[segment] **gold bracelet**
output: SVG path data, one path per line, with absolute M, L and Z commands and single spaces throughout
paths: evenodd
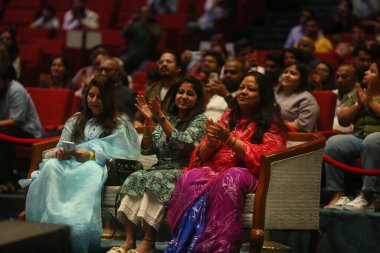
M 95 155 L 93 151 L 92 153 L 90 150 L 90 155 L 89 160 L 93 160 Z

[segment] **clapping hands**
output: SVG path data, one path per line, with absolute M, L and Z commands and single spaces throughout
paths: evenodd
M 225 142 L 230 138 L 230 132 L 229 127 L 227 123 L 222 123 L 214 122 L 213 120 L 209 119 L 206 122 L 206 131 L 208 138 L 208 144 L 209 146 L 213 146 L 217 145 L 220 141 Z
M 159 97 L 158 96 L 151 99 L 147 102 L 144 97 L 143 95 L 138 95 L 136 98 L 136 104 L 135 104 L 137 108 L 144 116 L 146 120 L 150 120 L 151 121 L 163 115 L 163 113 L 161 109 L 161 101 Z

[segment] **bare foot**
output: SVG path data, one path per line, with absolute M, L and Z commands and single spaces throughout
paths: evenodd
M 130 241 L 129 240 L 125 241 L 121 246 L 120 244 L 120 248 L 121 248 L 127 251 L 131 249 L 134 249 L 136 246 L 136 242 L 134 241 Z
M 336 192 L 338 193 L 335 193 L 333 197 L 328 204 L 323 207 L 325 208 L 329 208 L 336 203 L 339 199 L 340 198 L 344 196 L 344 193 L 340 192 Z
M 135 250 L 139 253 L 155 253 L 156 251 L 155 245 L 155 241 L 154 241 L 143 239 L 136 249 Z

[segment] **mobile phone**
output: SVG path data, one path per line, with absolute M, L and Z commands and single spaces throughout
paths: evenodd
M 219 74 L 216 72 L 213 72 L 209 73 L 209 81 L 216 80 L 220 79 L 219 78 Z
M 66 141 L 62 141 L 62 143 L 64 150 L 65 153 L 68 153 L 76 150 L 75 143 L 73 142 Z

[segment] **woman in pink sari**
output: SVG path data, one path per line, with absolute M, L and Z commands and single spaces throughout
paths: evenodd
M 257 72 L 249 72 L 244 78 L 237 93 L 235 106 L 230 110 L 226 111 L 218 122 L 208 120 L 206 124 L 207 135 L 194 151 L 190 160 L 190 165 L 178 179 L 169 204 L 168 219 L 173 235 L 165 252 L 239 252 L 241 244 L 243 207 L 245 194 L 256 190 L 261 155 L 277 150 L 285 146 L 286 135 L 284 124 L 281 118 L 279 109 L 275 102 L 273 90 L 264 75 Z

